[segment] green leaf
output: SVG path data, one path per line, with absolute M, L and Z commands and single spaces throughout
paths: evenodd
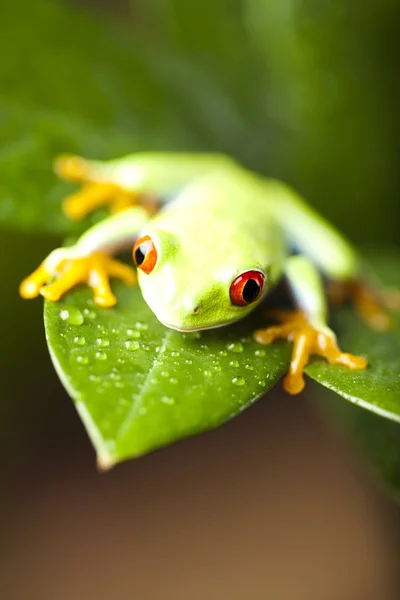
M 257 316 L 244 320 L 237 325 L 203 332 L 184 334 L 165 328 L 150 311 L 142 298 L 139 290 L 116 285 L 118 304 L 114 309 L 94 308 L 89 290 L 77 290 L 58 303 L 47 302 L 45 306 L 45 320 L 47 339 L 56 370 L 76 405 L 98 454 L 100 465 L 107 467 L 129 457 L 135 457 L 184 437 L 214 428 L 241 412 L 272 387 L 287 369 L 290 348 L 284 343 L 263 348 L 251 339 L 251 333 L 257 326 Z
M 183 334 L 165 328 L 149 310 L 138 290 L 118 285 L 116 289 L 119 302 L 115 309 L 100 309 L 94 306 L 90 291 L 81 289 L 70 293 L 62 302 L 45 304 L 45 322 L 48 344 L 57 372 L 76 405 L 95 447 L 102 465 L 110 465 L 127 458 L 139 455 L 189 435 L 214 428 L 240 412 L 271 388 L 286 371 L 289 363 L 290 349 L 288 344 L 278 343 L 268 346 L 260 346 L 251 339 L 251 332 L 260 326 L 260 315 L 256 314 L 234 326 L 198 333 Z M 378 334 L 362 324 L 351 308 L 342 308 L 336 315 L 340 341 L 346 350 L 365 354 L 371 363 L 367 371 L 354 372 L 316 359 L 306 370 L 311 377 L 354 403 L 395 420 L 400 420 L 400 329 Z M 390 283 L 391 266 L 396 267 L 395 254 L 380 258 L 380 270 Z
M 314 360 L 306 369 L 307 374 L 319 383 L 339 394 L 351 402 L 387 418 L 400 422 L 400 312 L 393 315 L 393 327 L 387 332 L 374 331 L 364 323 L 351 307 L 343 307 L 334 314 L 333 323 L 333 329 L 337 332 L 342 350 L 365 356 L 370 364 L 366 370 L 349 372 L 345 367 L 332 366 L 321 360 Z M 382 284 L 400 289 L 400 252 L 377 250 L 374 254 L 369 253 L 370 261 Z

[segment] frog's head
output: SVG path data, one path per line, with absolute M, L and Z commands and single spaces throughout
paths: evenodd
M 140 237 L 134 246 L 133 253 L 134 262 L 138 268 L 138 277 L 143 297 L 156 316 L 165 326 L 181 331 L 191 331 L 218 327 L 238 320 L 246 316 L 260 301 L 266 291 L 266 275 L 265 268 L 251 260 L 246 260 L 246 256 L 236 251 L 237 243 L 227 246 L 226 239 L 220 242 L 214 236 L 212 247 L 206 239 L 201 247 L 188 239 L 179 239 L 172 233 L 153 228 Z

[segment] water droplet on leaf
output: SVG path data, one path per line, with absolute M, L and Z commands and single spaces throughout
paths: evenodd
M 168 405 L 174 405 L 176 401 L 175 398 L 168 396 L 162 396 L 161 398 L 161 402 Z
M 244 348 L 242 343 L 238 342 L 235 342 L 228 344 L 227 347 L 226 347 L 228 351 L 236 353 L 240 353 L 243 352 Z
M 138 341 L 132 340 L 134 341 L 129 340 L 125 342 L 125 347 L 130 351 L 135 351 L 139 349 L 140 347 L 140 345 Z
M 76 360 L 79 364 L 83 365 L 87 365 L 89 363 L 89 359 L 87 355 L 80 355 L 76 357 Z
M 238 376 L 240 377 L 235 377 L 232 379 L 232 383 L 237 386 L 241 387 L 245 385 L 246 383 L 246 381 L 244 377 Z
M 82 312 L 77 308 L 73 306 L 65 306 L 60 312 L 60 318 L 64 321 L 68 322 L 70 324 L 79 326 L 83 324 L 84 318 Z

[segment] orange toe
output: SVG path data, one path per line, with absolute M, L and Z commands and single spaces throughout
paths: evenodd
M 365 358 L 341 352 L 333 335 L 315 328 L 301 311 L 296 312 L 277 313 L 273 314 L 284 323 L 280 325 L 257 330 L 254 335 L 254 339 L 260 343 L 268 344 L 277 339 L 286 339 L 293 342 L 291 361 L 288 373 L 284 379 L 283 386 L 286 391 L 291 394 L 299 394 L 305 387 L 304 370 L 308 363 L 311 355 L 317 355 L 325 358 L 332 364 L 341 364 L 350 369 L 364 369 L 368 366 Z

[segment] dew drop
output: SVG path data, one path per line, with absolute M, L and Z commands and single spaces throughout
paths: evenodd
M 170 383 L 174 385 L 177 385 L 179 382 L 177 378 L 171 377 L 169 380 Z
M 204 372 L 203 372 L 205 377 L 210 378 L 212 377 L 212 372 L 208 370 L 204 370 Z
M 243 352 L 244 348 L 242 343 L 238 342 L 235 342 L 228 344 L 227 347 L 226 347 L 228 351 L 236 353 L 240 353 Z
M 254 352 L 255 356 L 260 357 L 264 357 L 266 354 L 265 350 L 261 349 L 259 349 Z
M 125 342 L 125 347 L 130 351 L 135 351 L 139 349 L 140 347 L 140 345 L 138 341 L 132 340 L 134 341 L 129 340 Z
M 220 356 L 227 356 L 227 352 L 225 350 L 221 350 L 219 353 Z
M 73 341 L 74 341 L 74 344 L 78 346 L 83 346 L 86 344 L 86 340 L 85 337 L 81 336 L 76 336 Z
M 162 396 L 161 398 L 161 402 L 167 405 L 174 405 L 176 401 L 175 398 L 168 396 Z
M 221 372 L 221 370 L 222 370 L 220 365 L 219 364 L 215 364 L 214 366 L 214 370 L 217 372 Z
M 169 372 L 166 371 L 162 371 L 160 374 L 161 377 L 169 377 Z
M 83 312 L 85 317 L 91 320 L 94 320 L 96 317 L 96 312 L 92 310 L 85 308 Z
M 104 352 L 96 352 L 95 356 L 97 360 L 99 360 L 103 361 L 107 359 L 107 354 Z
M 148 328 L 148 324 L 144 323 L 140 321 L 137 321 L 135 325 L 136 329 L 141 330 L 147 330 Z
M 258 383 L 260 386 L 265 387 L 266 383 L 264 380 L 260 380 Z
M 86 365 L 89 363 L 89 359 L 88 356 L 84 355 L 80 355 L 76 357 L 76 361 L 80 364 L 82 365 Z
M 229 365 L 235 368 L 239 367 L 239 362 L 237 360 L 233 360 L 229 362 Z
M 83 324 L 84 318 L 82 312 L 77 308 L 73 306 L 65 306 L 60 312 L 60 318 L 70 324 L 79 326 Z
M 193 364 L 193 363 L 192 359 L 187 359 L 186 358 L 185 363 L 191 365 L 189 364 Z
M 232 379 L 232 383 L 237 386 L 241 387 L 245 385 L 246 383 L 246 381 L 244 377 L 238 376 L 240 377 L 235 377 Z
M 96 342 L 98 346 L 103 348 L 108 347 L 110 343 L 108 339 L 106 338 L 97 338 Z
M 178 351 L 172 351 L 171 354 L 172 357 L 178 357 L 180 356 L 180 352 Z
M 137 339 L 140 338 L 141 334 L 139 330 L 138 332 L 136 329 L 128 329 L 126 333 L 129 338 Z
M 254 369 L 253 365 L 249 364 L 246 364 L 245 367 L 247 370 L 251 371 L 255 370 Z
M 99 383 L 101 380 L 100 376 L 92 374 L 89 375 L 89 380 L 93 382 Z

